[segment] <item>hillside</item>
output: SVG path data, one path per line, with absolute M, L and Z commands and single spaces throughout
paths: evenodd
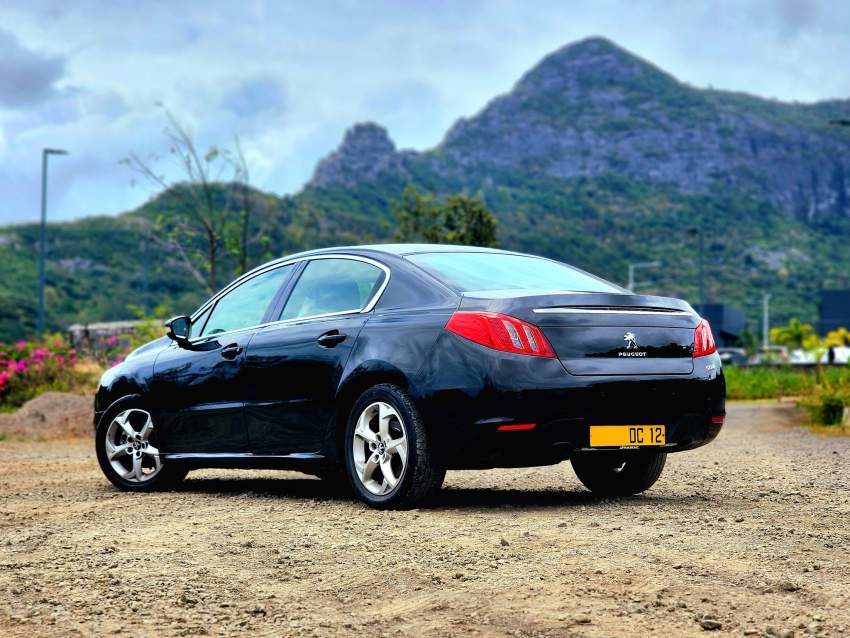
M 696 302 L 696 226 L 704 229 L 708 301 L 728 301 L 744 309 L 756 323 L 762 290 L 773 293 L 773 318 L 815 320 L 818 288 L 850 284 L 850 206 L 848 202 L 850 163 L 850 130 L 829 125 L 831 119 L 850 116 L 850 100 L 795 105 L 739 94 L 691 87 L 604 39 L 592 38 L 554 52 L 523 76 L 510 92 L 491 101 L 477 115 L 459 120 L 436 148 L 422 152 L 398 150 L 384 128 L 372 122 L 351 127 L 338 149 L 319 162 L 311 181 L 296 196 L 282 198 L 256 191 L 256 225 L 263 228 L 270 241 L 252 252 L 253 261 L 309 247 L 380 240 L 390 234 L 389 202 L 410 182 L 425 191 L 480 194 L 498 218 L 502 246 L 558 257 L 623 283 L 630 260 L 661 259 L 665 267 L 643 273 L 647 292 L 680 295 Z M 155 214 L 182 215 L 172 193 L 164 193 L 138 210 L 111 218 L 92 218 L 50 226 L 48 310 L 51 327 L 60 328 L 74 321 L 127 318 L 129 303 L 151 307 L 165 301 L 174 312 L 192 309 L 205 296 L 143 229 Z M 30 333 L 35 315 L 37 228 L 31 225 L 0 228 L 0 340 Z

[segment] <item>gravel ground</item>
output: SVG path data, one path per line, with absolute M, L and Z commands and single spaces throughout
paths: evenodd
M 581 636 L 689 635 L 842 636 L 850 635 L 850 500 L 849 439 L 819 436 L 794 426 L 800 415 L 784 404 L 732 405 L 726 427 L 715 442 L 699 450 L 670 456 L 661 480 L 643 496 L 615 501 L 594 498 L 578 484 L 568 463 L 546 468 L 449 473 L 441 498 L 429 509 L 404 512 L 376 512 L 325 490 L 321 482 L 295 473 L 206 471 L 191 473 L 181 492 L 149 495 L 120 494 L 101 476 L 88 441 L 0 443 L 0 635 L 23 636 L 116 634 L 142 636 L 228 635 L 249 632 L 254 635 Z

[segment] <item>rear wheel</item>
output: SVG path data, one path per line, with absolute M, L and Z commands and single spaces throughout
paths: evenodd
M 160 457 L 155 427 L 151 414 L 140 407 L 125 407 L 112 414 L 107 414 L 98 427 L 96 434 L 96 452 L 101 469 L 109 480 L 120 489 L 127 491 L 151 491 L 174 488 L 188 473 L 187 467 L 163 461 Z
M 667 453 L 661 452 L 624 454 L 603 452 L 594 452 L 574 456 L 571 460 L 574 471 L 581 482 L 589 489 L 596 494 L 608 496 L 623 496 L 636 494 L 644 491 L 653 485 L 659 478 L 665 465 Z
M 446 472 L 436 462 L 428 433 L 416 407 L 403 390 L 391 384 L 380 384 L 364 392 L 355 404 L 350 415 L 345 438 L 346 468 L 349 481 L 358 497 L 372 507 L 386 509 L 408 508 L 417 506 L 440 488 Z

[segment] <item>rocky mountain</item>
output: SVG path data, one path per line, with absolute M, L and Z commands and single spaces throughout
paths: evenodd
M 318 187 L 347 186 L 384 179 L 404 181 L 431 174 L 440 182 L 474 191 L 497 185 L 515 185 L 536 177 L 566 180 L 610 174 L 672 187 L 684 193 L 709 193 L 716 189 L 733 189 L 764 200 L 811 224 L 833 216 L 849 216 L 850 133 L 829 124 L 832 119 L 850 115 L 850 100 L 793 105 L 750 95 L 690 87 L 646 61 L 601 38 L 590 38 L 553 52 L 522 77 L 510 92 L 494 99 L 475 116 L 457 121 L 437 148 L 423 153 L 396 150 L 386 131 L 376 124 L 359 124 L 349 131 L 338 150 L 320 162 L 310 185 Z

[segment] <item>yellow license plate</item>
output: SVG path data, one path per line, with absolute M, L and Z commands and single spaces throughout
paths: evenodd
M 590 447 L 622 447 L 645 446 L 660 446 L 665 444 L 665 425 L 626 425 L 622 426 L 608 425 L 590 426 Z

